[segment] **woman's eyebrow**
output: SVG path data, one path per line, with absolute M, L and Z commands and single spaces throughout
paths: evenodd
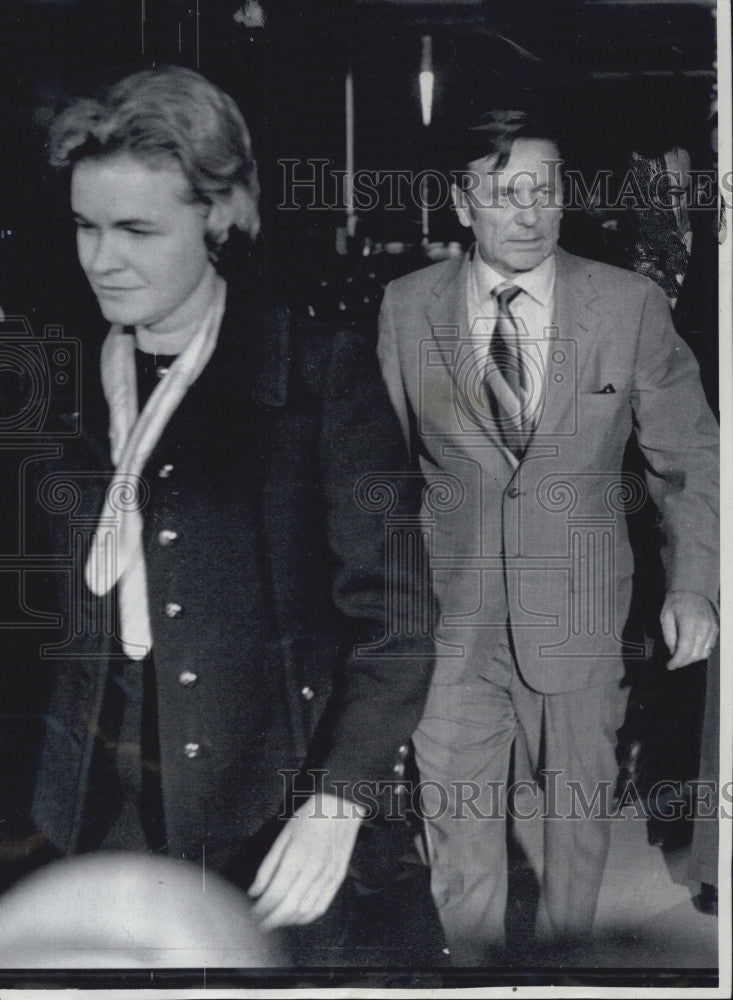
M 143 226 L 154 227 L 156 224 L 155 220 L 144 217 L 130 217 L 126 218 L 115 219 L 112 223 L 113 227 L 122 228 L 133 226 Z M 72 211 L 73 218 L 78 221 L 91 222 L 82 212 Z
M 113 225 L 117 227 L 140 226 L 149 226 L 151 227 L 156 225 L 155 221 L 149 218 L 143 217 L 132 217 L 128 218 L 123 218 L 114 220 Z

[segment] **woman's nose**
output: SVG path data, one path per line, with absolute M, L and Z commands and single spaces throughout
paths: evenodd
M 85 269 L 96 273 L 103 273 L 120 268 L 121 264 L 118 250 L 113 233 L 99 233 L 89 248 L 86 256 Z

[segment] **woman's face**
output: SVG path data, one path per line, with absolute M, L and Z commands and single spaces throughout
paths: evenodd
M 142 325 L 159 332 L 174 330 L 197 320 L 198 291 L 207 272 L 208 258 L 206 241 L 208 210 L 203 204 L 187 202 L 188 186 L 181 169 L 173 163 L 157 170 L 125 153 L 106 158 L 82 160 L 73 170 L 71 185 L 71 203 L 77 227 L 77 249 L 80 262 L 107 320 L 125 325 Z

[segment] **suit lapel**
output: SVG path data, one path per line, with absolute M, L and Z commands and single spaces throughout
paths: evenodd
M 581 261 L 558 248 L 556 252 L 557 267 L 554 294 L 553 326 L 556 332 L 556 339 L 548 352 L 545 388 L 545 402 L 539 426 L 530 444 L 530 449 L 542 443 L 547 436 L 571 434 L 576 426 L 578 395 L 586 373 L 599 347 L 599 328 L 603 314 L 599 308 L 600 297 L 596 288 Z
M 558 248 L 553 320 L 557 342 L 549 351 L 545 387 L 545 398 L 539 425 L 528 448 L 528 454 L 550 436 L 572 434 L 577 424 L 578 392 L 587 379 L 601 344 L 600 328 L 603 317 L 600 294 L 582 261 Z M 466 431 L 483 432 L 501 452 L 512 467 L 516 465 L 513 455 L 506 447 L 487 405 L 476 411 L 475 402 L 480 380 L 471 377 L 470 365 L 464 364 L 471 351 L 467 298 L 470 257 L 468 253 L 454 267 L 443 272 L 431 290 L 431 298 L 426 307 L 432 338 L 438 348 L 446 380 L 451 379 L 453 396 L 465 418 L 453 421 L 455 434 L 448 435 L 460 442 Z
M 452 378 L 455 378 L 456 350 L 468 341 L 467 285 L 469 266 L 469 255 L 465 254 L 461 261 L 448 271 L 443 273 L 431 290 L 432 296 L 426 306 L 431 335 L 437 344 L 444 363 Z
M 470 251 L 451 269 L 444 271 L 432 289 L 432 297 L 426 308 L 432 338 L 437 345 L 445 368 L 444 375 L 450 380 L 455 418 L 451 422 L 456 433 L 450 435 L 458 443 L 464 442 L 467 433 L 473 437 L 482 431 L 501 452 L 512 467 L 517 463 L 505 445 L 491 413 L 482 384 L 483 369 L 479 370 L 472 360 L 473 346 L 470 337 L 468 309 L 468 287 L 470 260 Z

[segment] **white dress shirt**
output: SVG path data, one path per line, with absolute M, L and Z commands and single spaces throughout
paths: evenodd
M 520 328 L 520 336 L 524 324 L 531 340 L 541 344 L 542 357 L 546 360 L 549 340 L 548 330 L 552 323 L 556 266 L 556 259 L 553 253 L 533 270 L 520 273 L 508 279 L 502 276 L 483 260 L 477 248 L 474 249 L 469 271 L 468 294 L 468 317 L 472 340 L 489 348 L 498 311 L 498 304 L 491 294 L 499 285 L 514 285 L 522 289 L 522 293 L 512 301 L 510 311 Z

